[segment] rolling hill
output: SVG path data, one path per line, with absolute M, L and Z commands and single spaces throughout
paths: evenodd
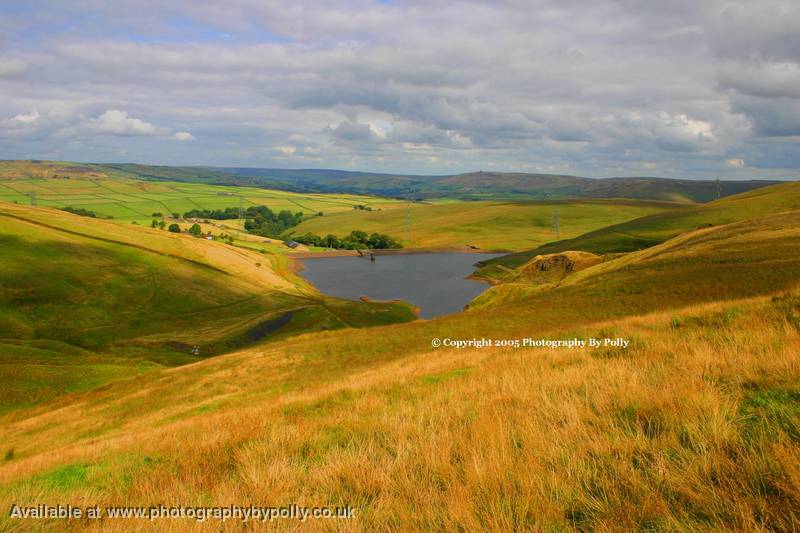
M 463 202 L 459 201 L 414 203 L 401 208 L 386 207 L 378 211 L 357 210 L 343 211 L 320 217 L 310 217 L 291 230 L 297 236 L 310 232 L 319 235 L 333 234 L 340 237 L 354 230 L 391 234 L 400 240 L 405 248 L 447 248 L 464 249 L 470 247 L 484 250 L 503 251 L 519 251 L 531 248 L 557 239 L 553 224 L 554 217 L 558 218 L 558 233 L 563 236 L 577 236 L 586 232 L 650 214 L 685 209 L 685 205 L 679 203 L 614 199 L 576 200 L 547 201 Z
M 466 312 L 438 319 L 364 329 L 322 332 L 255 346 L 179 368 L 157 370 L 62 399 L 60 403 L 20 410 L 0 418 L 0 442 L 6 442 L 5 461 L 0 464 L 0 503 L 26 505 L 45 500 L 80 505 L 247 505 L 250 501 L 355 507 L 355 528 L 406 530 L 721 530 L 790 529 L 798 520 L 797 465 L 800 461 L 800 315 L 800 219 L 794 211 L 692 231 L 655 246 L 589 266 L 551 285 L 509 284 L 493 287 Z M 631 345 L 581 349 L 488 347 L 432 348 L 431 339 L 518 339 L 527 337 L 548 339 L 625 338 Z M 219 522 L 185 519 L 169 522 L 173 530 L 217 531 Z M 144 523 L 76 522 L 76 526 L 100 529 Z M 271 524 L 279 530 L 296 529 L 298 523 L 288 520 Z M 308 527 L 341 526 L 323 521 Z M 3 515 L 0 526 L 14 525 Z
M 419 199 L 442 198 L 456 198 L 466 200 L 582 198 L 626 198 L 692 202 L 704 202 L 717 198 L 717 182 L 713 180 L 689 180 L 642 177 L 598 179 L 563 175 L 520 173 L 486 172 L 482 171 L 455 175 L 425 176 L 386 174 L 320 169 L 297 169 L 214 168 L 197 170 L 197 174 L 204 174 L 203 181 L 226 184 L 263 186 L 305 192 L 353 193 Z M 776 183 L 772 181 L 752 181 L 719 181 L 719 194 L 723 197 Z M 168 168 L 114 165 L 114 167 L 152 178 L 176 179 L 178 175 Z M 181 180 L 192 174 L 189 167 L 180 170 Z M 215 178 L 209 172 L 218 172 Z
M 740 193 L 778 183 L 774 181 L 729 181 L 673 179 L 649 177 L 590 178 L 564 175 L 488 172 L 481 171 L 454 175 L 427 176 L 388 174 L 321 169 L 277 169 L 241 168 L 178 167 L 132 164 L 101 164 L 40 161 L 0 161 L 0 180 L 12 175 L 27 179 L 44 177 L 73 177 L 77 176 L 126 178 L 137 180 L 276 189 L 304 193 L 328 193 L 366 195 L 419 200 L 442 198 L 452 198 L 464 200 L 544 200 L 572 198 L 620 198 L 688 202 L 703 202 Z
M 68 206 L 92 210 L 101 217 L 127 222 L 149 223 L 154 212 L 165 216 L 197 209 L 221 209 L 267 205 L 276 212 L 284 209 L 313 216 L 321 212 L 327 214 L 353 210 L 354 206 L 363 205 L 374 209 L 401 206 L 403 202 L 382 198 L 344 194 L 303 194 L 259 188 L 206 185 L 196 183 L 144 180 L 139 176 L 89 165 L 78 165 L 59 163 L 0 162 L 0 201 L 28 204 L 35 201 L 37 205 L 58 208 Z
M 769 214 L 800 209 L 800 183 L 790 182 L 755 190 L 705 204 L 693 206 L 680 210 L 667 211 L 604 227 L 573 238 L 551 242 L 531 250 L 491 260 L 477 273 L 481 278 L 494 281 L 502 279 L 509 269 L 516 268 L 538 255 L 557 253 L 570 250 L 606 254 L 630 252 L 650 247 L 686 232 L 700 228 L 759 218 Z
M 91 388 L 109 380 L 154 368 L 188 363 L 245 345 L 321 329 L 353 327 L 415 319 L 411 309 L 404 305 L 344 301 L 323 296 L 289 271 L 284 257 L 258 253 L 207 240 L 133 225 L 122 225 L 44 208 L 34 208 L 0 202 L 0 242 L 5 253 L 0 256 L 0 385 L 0 411 L 40 402 L 54 395 Z M 199 347 L 199 354 L 192 353 L 193 346 Z

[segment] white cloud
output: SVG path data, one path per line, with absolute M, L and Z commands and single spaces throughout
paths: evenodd
M 110 109 L 91 121 L 91 126 L 96 132 L 103 133 L 108 133 L 118 135 L 156 135 L 156 129 L 153 125 L 140 119 L 129 117 L 127 112 L 115 109 Z
M 31 124 L 39 120 L 40 116 L 39 112 L 37 110 L 33 110 L 30 114 L 19 114 L 15 116 L 11 119 L 24 124 Z
M 675 2 L 559 0 L 514 1 L 424 2 L 417 0 L 384 3 L 367 0 L 334 2 L 229 0 L 221 10 L 215 0 L 80 2 L 41 1 L 62 25 L 9 13 L 2 22 L 3 49 L 0 59 L 0 117 L 30 117 L 31 122 L 0 118 L 0 135 L 15 140 L 0 147 L 0 157 L 28 157 L 55 152 L 80 161 L 127 152 L 125 158 L 146 162 L 270 166 L 273 161 L 315 157 L 314 166 L 332 167 L 354 165 L 376 170 L 431 173 L 488 168 L 574 173 L 596 176 L 652 170 L 679 177 L 715 177 L 731 153 L 746 160 L 754 176 L 768 163 L 790 169 L 779 176 L 800 178 L 800 91 L 800 32 L 796 32 L 797 0 Z M 164 139 L 193 142 L 163 144 Z M 96 19 L 108 22 L 98 31 Z
M 739 158 L 730 158 L 725 161 L 725 165 L 735 168 L 744 168 L 745 166 L 745 162 L 743 159 Z

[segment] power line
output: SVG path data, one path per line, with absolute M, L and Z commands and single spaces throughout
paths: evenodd
M 552 211 L 551 220 L 551 232 L 555 234 L 557 240 L 560 239 L 560 230 L 559 217 L 558 210 L 554 208 Z
M 412 218 L 411 209 L 412 209 L 411 205 L 411 201 L 409 198 L 408 200 L 406 208 L 405 226 L 406 240 L 411 247 L 412 241 L 411 228 Z
M 241 231 L 243 240 L 246 240 L 245 221 L 243 203 L 243 198 L 240 194 L 239 199 L 239 211 L 238 215 L 240 220 L 241 227 Z

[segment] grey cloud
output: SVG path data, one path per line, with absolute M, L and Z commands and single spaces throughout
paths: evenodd
M 734 99 L 734 109 L 748 116 L 752 121 L 755 132 L 759 135 L 769 137 L 775 136 L 782 137 L 800 136 L 800 99 L 781 98 L 777 99 L 768 99 L 756 97 L 741 96 Z
M 255 0 L 157 2 L 153 0 L 66 3 L 42 0 L 42 16 L 19 23 L 44 37 L 28 41 L 9 24 L 0 26 L 7 35 L 0 66 L 0 120 L 40 113 L 37 124 L 2 123 L 11 142 L 0 144 L 0 157 L 25 157 L 60 151 L 77 159 L 124 153 L 131 159 L 160 162 L 272 165 L 313 160 L 321 166 L 349 166 L 397 171 L 466 170 L 477 168 L 580 171 L 597 176 L 655 167 L 661 173 L 693 176 L 735 171 L 725 161 L 737 158 L 762 139 L 755 163 L 772 154 L 790 169 L 800 168 L 800 157 L 789 139 L 796 134 L 798 38 L 792 24 L 798 7 L 790 0 L 767 0 L 766 8 L 725 0 L 661 2 L 626 0 L 599 2 L 572 0 L 433 2 L 409 0 L 383 4 L 365 0 L 286 2 Z M 80 27 L 79 9 L 102 17 L 112 28 Z M 73 23 L 73 32 L 48 34 L 45 30 L 52 19 Z M 192 142 L 168 143 L 171 153 L 157 143 L 191 131 Z M 778 135 L 787 142 L 769 144 Z
M 326 129 L 329 131 L 333 138 L 345 141 L 368 141 L 374 137 L 374 134 L 369 124 L 362 124 L 360 123 L 347 121 L 339 123 L 336 127 Z

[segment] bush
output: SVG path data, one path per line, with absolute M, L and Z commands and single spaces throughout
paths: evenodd
M 61 208 L 61 210 L 67 212 L 81 216 L 96 218 L 97 216 L 95 212 L 83 208 L 79 208 L 68 206 Z
M 181 231 L 180 226 L 177 224 L 173 223 L 168 227 L 168 231 L 171 232 L 176 233 L 180 233 Z

